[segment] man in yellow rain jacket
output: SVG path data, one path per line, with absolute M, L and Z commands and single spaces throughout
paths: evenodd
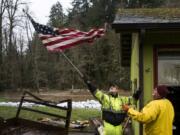
M 174 109 L 171 103 L 168 99 L 164 98 L 167 96 L 168 92 L 168 90 L 166 86 L 162 85 L 156 87 L 153 92 L 153 98 L 154 100 L 149 103 L 143 108 L 141 112 L 139 112 L 135 110 L 127 105 L 125 105 L 124 104 L 123 109 L 128 112 L 128 114 L 131 118 L 140 122 L 144 124 L 145 131 L 146 135 L 172 135 L 174 114 Z
M 132 98 L 118 95 L 118 86 L 115 84 L 111 84 L 110 88 L 109 89 L 109 93 L 107 94 L 98 89 L 89 82 L 91 81 L 87 81 L 85 78 L 84 81 L 87 84 L 88 88 L 95 98 L 101 103 L 102 107 L 102 112 L 103 126 L 104 124 L 103 131 L 102 135 L 122 135 L 122 123 L 124 120 L 126 116 L 126 112 L 122 110 L 122 107 L 123 105 L 132 103 Z M 140 93 L 139 90 L 133 97 L 137 99 Z

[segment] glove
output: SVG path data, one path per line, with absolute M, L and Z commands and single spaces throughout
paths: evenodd
M 123 105 L 122 108 L 125 112 L 129 112 L 128 111 L 130 107 L 127 105 Z
M 91 83 L 92 82 L 88 80 L 87 77 L 83 76 L 82 78 L 84 82 L 87 86 L 91 93 L 92 93 L 93 95 L 97 88 L 95 87 L 97 86 L 95 86 Z
M 139 89 L 134 93 L 133 94 L 133 98 L 136 100 L 138 100 L 140 96 L 142 91 Z

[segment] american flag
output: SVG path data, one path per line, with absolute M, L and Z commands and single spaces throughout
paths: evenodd
M 62 29 L 55 28 L 40 24 L 34 21 L 30 15 L 28 15 L 28 16 L 32 23 L 35 29 L 35 30 L 38 34 L 38 35 L 41 40 L 43 44 L 47 49 L 49 51 L 61 51 L 67 48 L 69 48 L 76 45 L 87 42 L 88 43 L 92 43 L 96 38 L 100 38 L 101 37 L 105 34 L 105 30 L 103 28 L 99 29 L 91 29 L 91 30 L 87 32 L 79 31 L 80 30 L 66 28 Z

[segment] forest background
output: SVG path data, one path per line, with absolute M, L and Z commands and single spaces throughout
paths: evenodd
M 28 10 L 28 3 L 21 0 L 1 0 L 0 3 L 0 91 L 5 90 L 16 90 L 31 89 L 39 91 L 39 89 L 57 90 L 76 89 L 85 88 L 85 85 L 77 73 L 60 53 L 49 53 L 38 38 L 37 34 L 32 32 L 32 26 L 27 18 L 22 11 L 22 7 Z M 129 67 L 122 67 L 121 64 L 120 37 L 118 33 L 117 35 L 110 27 L 104 37 L 96 40 L 93 44 L 84 44 L 68 49 L 64 52 L 79 69 L 84 74 L 91 80 L 94 81 L 97 86 L 101 88 L 107 88 L 108 84 L 113 81 L 117 82 L 122 89 L 129 89 L 130 85 L 129 72 Z M 75 28 L 83 31 L 87 31 L 93 27 L 103 27 L 105 22 L 112 23 L 115 17 L 117 10 L 123 8 L 145 8 L 168 7 L 180 7 L 180 0 L 73 0 L 72 4 L 72 8 L 68 10 L 68 13 L 64 13 L 61 3 L 57 2 L 51 7 L 49 19 L 47 25 L 55 27 L 62 27 Z

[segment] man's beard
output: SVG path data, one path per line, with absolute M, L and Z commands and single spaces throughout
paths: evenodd
M 118 94 L 117 92 L 109 92 L 110 95 L 115 98 L 119 95 Z

